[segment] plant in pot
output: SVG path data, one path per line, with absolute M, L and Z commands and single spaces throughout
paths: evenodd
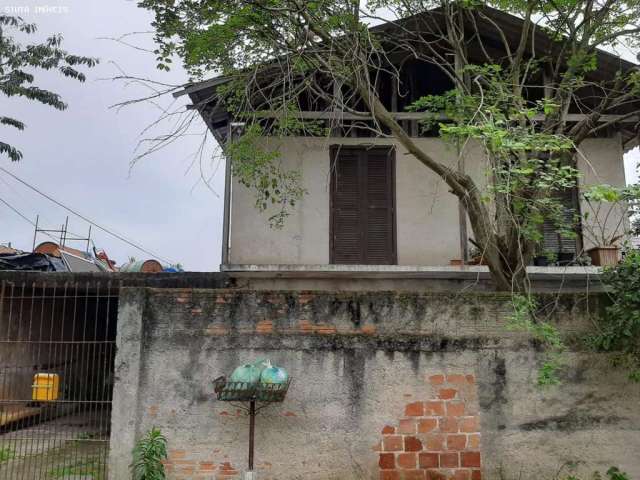
M 468 265 L 487 265 L 486 259 L 485 261 L 482 250 L 471 241 L 473 243 L 469 249 L 469 256 Z
M 630 236 L 631 230 L 629 218 L 633 212 L 633 206 L 637 205 L 640 198 L 640 185 L 635 185 L 624 187 L 615 187 L 608 185 L 595 185 L 586 189 L 582 194 L 584 208 L 582 226 L 583 239 L 593 246 L 586 251 L 594 266 L 609 266 L 616 265 L 620 259 L 620 245 L 625 237 Z

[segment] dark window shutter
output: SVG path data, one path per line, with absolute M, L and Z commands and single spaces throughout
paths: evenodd
M 543 224 L 543 233 L 544 237 L 543 246 L 544 252 L 551 252 L 558 255 L 563 254 L 574 259 L 577 252 L 577 242 L 575 238 L 569 238 L 561 233 L 555 223 L 550 220 L 545 220 Z M 577 210 L 577 197 L 575 189 L 568 189 L 555 195 L 564 207 L 564 222 L 568 225 L 574 224 L 574 215 Z
M 393 151 L 388 148 L 359 149 L 341 146 L 332 148 L 331 201 L 331 247 L 330 262 L 336 264 L 396 264 L 395 238 L 394 185 Z

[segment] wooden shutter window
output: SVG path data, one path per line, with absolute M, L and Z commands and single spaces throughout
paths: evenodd
M 331 242 L 330 261 L 334 264 L 396 264 L 395 211 L 394 207 L 395 197 L 394 152 L 390 147 L 377 147 L 369 149 L 340 146 L 333 146 L 331 152 Z

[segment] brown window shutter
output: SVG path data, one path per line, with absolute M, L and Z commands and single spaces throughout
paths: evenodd
M 331 177 L 331 243 L 330 262 L 336 264 L 396 264 L 395 231 L 395 214 L 394 210 L 395 196 L 394 161 L 393 151 L 387 147 L 369 149 L 338 146 L 332 148 Z
M 561 254 L 569 255 L 571 258 L 575 258 L 578 248 L 576 239 L 562 235 L 555 222 L 548 219 L 544 221 L 542 228 L 544 238 L 543 245 L 543 253 L 550 252 L 560 255 Z M 564 207 L 564 222 L 567 225 L 573 225 L 575 221 L 574 216 L 578 208 L 577 202 L 577 193 L 576 189 L 567 189 L 555 194 L 558 200 Z

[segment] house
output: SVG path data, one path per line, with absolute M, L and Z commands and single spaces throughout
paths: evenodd
M 366 130 L 367 118 L 341 112 L 336 126 L 334 115 L 309 103 L 304 118 L 320 121 L 331 127 L 331 136 L 293 136 L 283 139 L 265 138 L 265 147 L 279 150 L 284 166 L 299 171 L 307 193 L 280 230 L 270 228 L 266 215 L 256 210 L 253 194 L 228 174 L 226 182 L 222 268 L 229 271 L 257 267 L 278 269 L 285 265 L 325 266 L 335 264 L 418 266 L 444 266 L 455 260 L 468 259 L 470 227 L 457 199 L 438 176 L 423 166 L 392 136 L 370 136 Z M 391 88 L 389 80 L 382 79 L 378 88 L 381 100 L 420 147 L 433 157 L 452 167 L 461 167 L 480 185 L 486 184 L 487 159 L 480 145 L 471 141 L 459 152 L 436 135 L 420 130 L 417 114 L 405 111 L 412 101 L 429 94 L 440 94 L 452 88 L 450 81 L 432 63 L 415 61 L 407 51 L 404 56 L 396 55 L 394 62 L 400 73 L 400 88 Z M 625 185 L 623 153 L 634 145 L 636 136 L 631 119 L 621 114 L 618 122 L 608 118 L 609 125 L 581 143 L 576 165 L 581 174 L 580 186 L 601 183 L 617 186 Z M 224 145 L 242 125 L 217 101 L 216 90 L 229 79 L 220 77 L 188 85 L 181 94 L 187 94 L 219 142 Z M 552 252 L 569 263 L 593 245 L 578 232 L 577 238 L 565 238 L 547 221 L 544 227 L 544 250 Z M 604 51 L 597 51 L 598 69 L 590 74 L 593 81 L 613 79 L 618 71 L 629 71 L 636 66 Z M 488 16 L 509 35 L 508 42 L 516 43 L 523 22 L 516 17 L 488 8 Z M 533 33 L 536 49 L 553 54 L 553 42 L 541 29 Z M 479 28 L 486 35 L 485 42 L 495 49 L 504 48 L 490 22 Z M 562 196 L 567 208 L 582 208 L 579 191 L 568 191 Z M 588 102 L 589 91 L 570 110 L 572 122 L 585 118 L 579 103 Z M 531 101 L 547 96 L 544 86 L 530 88 L 527 93 Z M 394 28 L 394 24 L 384 24 L 373 28 Z M 544 72 L 538 81 L 544 85 Z M 470 55 L 481 55 L 472 49 Z

